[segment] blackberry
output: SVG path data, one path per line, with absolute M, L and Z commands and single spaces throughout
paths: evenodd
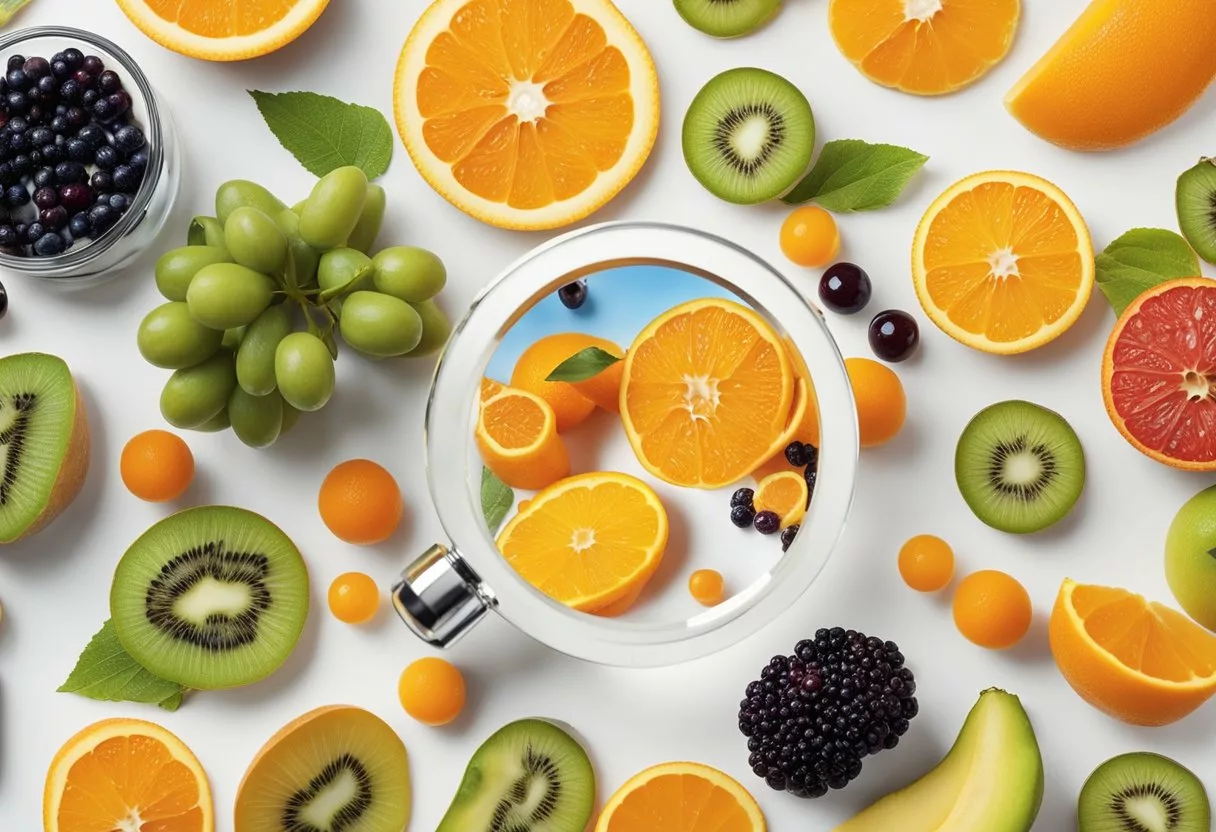
M 780 538 L 783 552 L 788 551 L 796 536 L 800 527 L 797 523 L 782 530 Z
M 558 296 L 562 304 L 567 308 L 573 310 L 581 308 L 585 303 L 587 299 L 587 286 L 585 280 L 580 279 L 563 286 L 558 290 Z
M 814 638 L 798 642 L 792 656 L 775 656 L 747 688 L 738 713 L 739 731 L 748 738 L 749 766 L 772 788 L 806 798 L 822 797 L 830 790 L 844 788 L 861 774 L 863 758 L 896 746 L 918 712 L 914 678 L 896 644 L 839 627 L 818 630 Z
M 784 451 L 784 455 L 788 463 L 793 466 L 800 468 L 804 467 L 808 464 L 807 457 L 807 446 L 801 442 L 795 441 L 787 445 Z
M 756 514 L 754 508 L 750 505 L 738 505 L 731 508 L 731 522 L 736 526 L 740 528 L 747 528 L 752 525 Z
M 753 523 L 756 530 L 762 534 L 769 535 L 777 533 L 780 529 L 780 518 L 775 512 L 769 511 L 763 511 L 756 514 Z
M 733 493 L 730 502 L 732 508 L 740 506 L 754 507 L 754 489 L 744 487 L 737 490 Z

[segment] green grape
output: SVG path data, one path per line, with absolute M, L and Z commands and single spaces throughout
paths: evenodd
M 299 235 L 299 216 L 291 210 L 283 210 L 274 219 L 287 242 L 288 250 L 288 263 L 287 268 L 293 270 L 295 284 L 297 288 L 310 288 L 315 285 L 320 254 L 310 246 L 303 242 Z
M 292 322 L 287 310 L 283 305 L 268 307 L 248 328 L 237 352 L 236 369 L 239 386 L 247 393 L 254 396 L 266 396 L 275 390 L 275 352 L 280 341 L 292 332 Z
M 251 324 L 271 302 L 274 285 L 270 278 L 263 274 L 234 263 L 221 263 L 203 267 L 191 282 L 186 299 L 191 315 L 199 322 L 218 331 Z
M 303 240 L 319 251 L 326 251 L 344 245 L 358 222 L 366 201 L 368 184 L 366 176 L 359 167 L 345 166 L 332 171 L 317 182 L 306 202 L 300 218 L 300 235 Z
M 348 238 L 346 245 L 350 248 L 366 253 L 370 252 L 381 229 L 386 209 L 386 194 L 383 188 L 376 184 L 369 182 L 364 206 L 358 221 Z
M 225 224 L 225 240 L 233 261 L 254 271 L 269 275 L 282 274 L 287 260 L 287 241 L 273 219 L 263 212 L 253 207 L 244 206 L 233 210 Z
M 222 184 L 216 191 L 216 217 L 221 226 L 226 226 L 227 221 L 232 212 L 241 207 L 253 207 L 272 217 L 285 208 L 284 204 L 262 186 L 246 180 L 232 180 Z
M 254 448 L 264 448 L 274 443 L 279 436 L 282 428 L 283 413 L 282 398 L 278 395 L 253 396 L 238 386 L 233 391 L 228 401 L 227 410 L 233 431 L 242 442 Z
M 282 402 L 282 424 L 280 436 L 285 435 L 296 425 L 300 418 L 301 412 L 286 402 L 280 395 L 279 397 Z
M 333 359 L 324 343 L 318 337 L 306 332 L 295 332 L 285 337 L 278 345 L 275 356 L 275 373 L 279 392 L 287 403 L 298 410 L 311 412 L 319 409 L 327 403 L 335 388 L 335 371 Z
M 299 217 L 303 212 L 307 199 L 298 202 L 291 206 L 290 210 Z
M 200 324 L 192 317 L 186 303 L 178 301 L 166 303 L 152 310 L 145 316 L 138 329 L 137 344 L 141 355 L 152 365 L 168 369 L 179 369 L 194 366 L 206 360 L 220 349 L 223 333 Z
M 224 239 L 223 225 L 216 217 L 204 216 L 200 215 L 193 218 L 188 229 L 187 238 L 187 244 L 191 246 L 206 246 L 227 251 Z
M 422 321 L 418 314 L 405 302 L 393 297 L 372 291 L 358 291 L 345 298 L 340 319 L 340 331 L 343 339 L 352 347 L 371 356 L 385 357 L 402 355 L 416 348 L 422 336 Z
M 323 290 L 335 289 L 347 285 L 360 271 L 364 271 L 364 276 L 349 290 L 370 289 L 372 285 L 372 260 L 366 255 L 354 249 L 342 247 L 325 252 L 321 257 L 318 267 L 318 285 Z
M 234 352 L 237 351 L 244 337 L 247 327 L 243 326 L 229 329 L 224 331 L 221 346 Z
M 372 262 L 375 268 L 374 283 L 376 290 L 410 303 L 420 303 L 438 295 L 446 283 L 446 270 L 441 260 L 434 254 L 421 248 L 406 246 L 386 248 L 375 255 Z
M 231 424 L 226 407 L 213 417 L 202 424 L 192 428 L 193 431 L 212 433 L 223 431 L 229 428 Z
M 232 259 L 226 250 L 206 245 L 190 245 L 168 251 L 158 259 L 155 266 L 155 281 L 158 289 L 165 298 L 171 301 L 185 301 L 188 285 L 196 273 L 204 267 L 215 263 L 228 262 Z
M 161 413 L 172 426 L 184 429 L 193 429 L 209 423 L 225 408 L 232 391 L 237 386 L 233 354 L 226 350 L 221 350 L 206 361 L 193 367 L 177 370 L 171 375 L 162 391 L 160 402 Z
M 452 326 L 447 316 L 433 299 L 418 303 L 410 304 L 420 317 L 422 322 L 422 337 L 415 349 L 407 354 L 411 357 L 419 357 L 429 355 L 439 350 L 445 346 L 452 331 Z

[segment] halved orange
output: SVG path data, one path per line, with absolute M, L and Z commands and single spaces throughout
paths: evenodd
M 1048 625 L 1052 652 L 1061 673 L 1078 694 L 1095 707 L 1120 720 L 1136 725 L 1155 726 L 1169 724 L 1186 716 L 1216 694 L 1216 637 L 1177 611 L 1123 589 L 1079 584 L 1065 579 Z
M 867 78 L 879 84 L 919 95 L 935 95 L 952 92 L 975 82 L 1008 54 L 1020 18 L 1020 0 L 832 0 L 829 7 L 829 26 L 838 48 Z
M 1037 348 L 1057 338 L 1079 318 L 1092 293 L 1095 270 L 1092 243 L 1085 221 L 1067 194 L 1046 180 L 1024 172 L 994 171 L 972 175 L 956 183 L 933 202 L 918 226 L 912 252 L 913 279 L 919 300 L 932 321 L 951 337 L 977 350 L 998 354 L 1014 354 Z
M 326 8 L 330 0 L 117 0 L 119 6 L 131 21 L 149 37 L 170 50 L 190 57 L 214 61 L 234 61 L 257 57 L 275 51 L 293 41 L 311 26 Z
M 621 391 L 621 418 L 632 448 L 646 470 L 665 481 L 680 486 L 714 489 L 739 481 L 768 459 L 786 430 L 794 392 L 794 372 L 783 341 L 757 313 L 736 302 L 718 298 L 689 301 L 660 315 L 639 334 L 626 354 Z
M 595 832 L 748 832 L 764 832 L 767 828 L 764 816 L 756 801 L 742 785 L 728 775 L 704 764 L 689 762 L 672 762 L 648 768 L 627 781 L 608 801 L 595 827 Z
M 144 832 L 213 832 L 215 826 L 211 792 L 206 774 L 195 756 L 177 737 L 156 724 L 134 719 L 110 719 L 90 725 L 71 738 L 54 757 L 47 774 L 43 803 L 45 832 L 110 832 L 114 830 L 140 830 Z
M 556 418 L 552 408 L 541 398 L 525 391 L 503 386 L 500 391 L 481 402 L 475 436 L 484 464 L 502 481 L 513 488 L 542 489 L 570 473 L 570 463 L 567 450 L 557 432 Z
M 506 560 L 526 581 L 555 600 L 581 611 L 601 610 L 639 590 L 652 577 L 663 557 L 668 537 L 668 516 L 657 494 L 645 483 L 628 475 L 608 472 L 584 474 L 564 479 L 543 490 L 505 526 L 498 538 L 498 548 Z
M 801 523 L 809 504 L 809 491 L 803 472 L 794 470 L 787 470 L 774 473 L 766 477 L 759 482 L 754 494 L 754 506 L 757 512 L 770 511 L 776 514 L 780 519 L 782 529 Z
M 419 19 L 406 42 L 398 64 L 394 91 L 397 126 L 414 164 L 431 186 L 458 208 L 487 223 L 511 229 L 548 229 L 571 223 L 590 214 L 618 193 L 640 169 L 655 142 L 659 119 L 659 92 L 655 65 L 642 39 L 610 0 L 435 0 Z

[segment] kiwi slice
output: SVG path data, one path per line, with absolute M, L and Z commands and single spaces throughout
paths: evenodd
M 789 81 L 769 71 L 753 68 L 736 68 L 712 78 L 694 98 L 686 114 L 683 125 L 683 153 L 689 170 L 705 188 L 723 200 L 739 204 L 755 204 L 775 198 L 793 186 L 809 165 L 815 143 L 815 124 L 811 107 L 805 96 Z
M 1148 751 L 1118 755 L 1099 766 L 1086 781 L 1079 798 L 1078 815 L 1079 832 L 1211 832 L 1211 811 L 1209 801 L 1203 785 L 1192 772 L 1169 758 Z
M 183 510 L 157 523 L 132 544 L 117 565 L 110 594 L 111 613 L 120 643 L 139 664 L 161 677 L 194 689 L 220 689 L 252 683 L 270 675 L 286 660 L 300 637 L 309 609 L 309 574 L 297 548 L 279 528 L 258 514 L 239 508 L 207 506 Z
M 1059 414 L 1037 405 L 1022 401 L 1005 401 L 984 409 L 970 421 L 959 440 L 955 460 L 956 479 L 963 498 L 979 520 L 998 530 L 1021 534 L 1039 531 L 1061 520 L 1075 505 L 1083 488 L 1085 476 L 1084 452 L 1076 433 Z
M 781 0 L 674 0 L 675 9 L 683 19 L 693 27 L 706 34 L 720 38 L 732 38 L 749 34 L 767 23 L 780 10 Z
M 594 773 L 586 752 L 574 738 L 552 723 L 535 719 L 526 719 L 511 723 L 498 730 L 479 747 L 469 762 L 457 793 L 435 832 L 584 832 L 592 813 L 595 795 Z
M 235 806 L 234 832 L 403 832 L 410 814 L 410 784 L 407 752 L 400 738 L 382 719 L 364 709 L 348 706 L 328 706 L 311 711 L 282 728 L 260 749 L 239 786 Z
M 4 469 L 0 477 L 0 543 L 14 542 L 42 529 L 72 503 L 83 486 L 89 464 L 90 438 L 85 408 L 68 367 L 60 358 L 48 354 L 28 353 L 0 358 L 0 449 Z
M 1176 204 L 1181 231 L 1196 252 L 1207 262 L 1216 264 L 1216 159 L 1204 158 L 1198 164 L 1181 175 L 1176 187 Z

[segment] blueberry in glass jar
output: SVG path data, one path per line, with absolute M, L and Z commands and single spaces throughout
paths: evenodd
M 113 145 L 116 150 L 124 154 L 132 154 L 145 146 L 146 140 L 143 131 L 136 125 L 126 125 L 117 130 L 113 136 Z
M 121 192 L 128 193 L 134 193 L 138 188 L 141 182 L 142 178 L 141 174 L 134 170 L 130 165 L 123 164 L 116 167 L 113 172 L 113 180 L 115 189 Z
M 68 210 L 63 205 L 57 205 L 50 208 L 41 210 L 39 214 L 39 219 L 48 229 L 55 230 L 61 229 L 67 225 L 69 218 Z
M 81 212 L 73 216 L 69 222 L 69 231 L 75 239 L 81 239 L 90 235 L 92 230 L 87 213 Z

